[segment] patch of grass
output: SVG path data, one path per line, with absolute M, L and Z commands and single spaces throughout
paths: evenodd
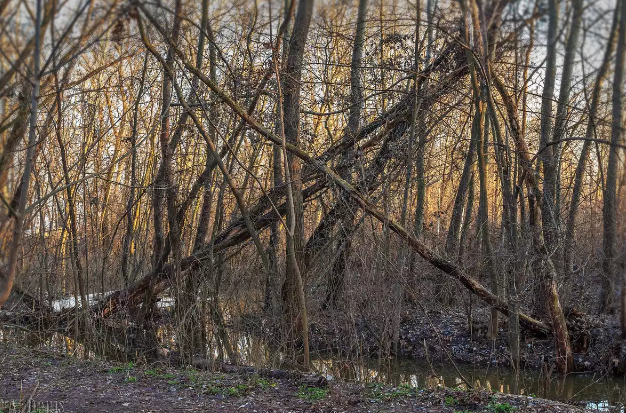
M 239 390 L 235 387 L 229 387 L 226 392 L 227 395 L 232 397 L 236 397 L 240 396 L 240 394 Z
M 147 376 L 157 376 L 160 374 L 160 370 L 158 369 L 149 369 L 144 372 L 144 374 Z
M 512 412 L 517 409 L 509 403 L 499 403 L 495 401 L 491 401 L 487 407 L 488 410 L 498 413 L 507 413 Z
M 188 382 L 193 385 L 198 384 L 198 383 L 200 379 L 198 376 L 197 371 L 192 369 L 190 369 L 186 371 L 186 377 Z
M 239 397 L 245 395 L 250 389 L 250 387 L 246 384 L 237 384 L 236 386 L 232 386 L 227 388 L 225 393 L 227 396 L 234 397 Z
M 129 383 L 133 383 L 137 382 L 137 377 L 135 376 L 129 376 L 124 379 L 124 382 Z
M 271 380 L 257 376 L 252 376 L 249 381 L 249 384 L 254 387 L 258 387 L 262 389 L 263 390 L 267 390 L 271 388 L 273 388 L 277 386 L 277 382 L 273 380 Z
M 324 388 L 315 387 L 311 387 L 304 385 L 299 388 L 297 395 L 299 398 L 304 399 L 310 401 L 315 401 L 323 399 L 327 397 L 328 393 L 328 389 Z
M 163 379 L 170 380 L 176 378 L 176 375 L 169 373 L 166 373 L 158 375 L 158 378 Z
M 405 397 L 409 396 L 414 395 L 416 389 L 409 385 L 403 384 L 399 385 L 396 389 L 392 390 L 391 395 L 392 398 Z
M 380 401 L 386 401 L 398 398 L 404 397 L 415 396 L 417 389 L 409 385 L 405 384 L 399 385 L 401 386 L 387 390 L 386 391 L 384 385 L 377 383 L 373 383 L 367 386 L 371 388 L 370 396 L 375 400 Z
M 453 406 L 458 404 L 458 400 L 455 398 L 451 396 L 446 396 L 444 402 L 445 405 L 448 406 Z
M 220 388 L 213 385 L 206 385 L 208 386 L 203 386 L 202 394 L 215 395 L 221 393 Z
M 134 368 L 134 364 L 132 361 L 121 366 L 117 366 L 113 367 L 108 370 L 109 373 L 117 373 L 126 372 L 131 370 Z

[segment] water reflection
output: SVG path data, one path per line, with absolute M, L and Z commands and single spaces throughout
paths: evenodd
M 626 379 L 622 377 L 608 377 L 596 375 L 571 374 L 564 378 L 546 378 L 543 373 L 534 371 L 522 372 L 517 376 L 507 369 L 490 368 L 486 369 L 463 364 L 455 366 L 450 363 L 436 363 L 432 365 L 423 360 L 403 359 L 352 359 L 326 354 L 312 354 L 312 370 L 331 379 L 339 379 L 364 383 L 382 383 L 395 386 L 406 385 L 422 388 L 441 386 L 465 388 L 466 381 L 476 388 L 482 388 L 506 393 L 527 395 L 569 402 L 585 402 L 587 408 L 599 411 L 617 411 L 626 413 L 623 407 L 626 401 Z M 289 364 L 287 355 L 279 350 L 278 343 L 242 332 L 229 331 L 230 342 L 237 348 L 239 363 L 259 367 L 288 369 L 294 366 Z M 80 357 L 91 357 L 108 353 L 95 348 L 87 349 L 70 338 L 57 333 L 47 334 L 28 333 L 18 329 L 2 328 L 0 332 L 0 342 L 17 342 L 23 345 L 53 349 Z M 174 350 L 176 343 L 175 329 L 171 324 L 158 328 L 157 337 L 161 346 Z M 218 353 L 210 331 L 207 331 L 210 344 L 206 355 L 217 357 Z
M 403 359 L 354 359 L 344 358 L 334 355 L 312 353 L 312 369 L 330 379 L 337 378 L 344 380 L 365 383 L 382 383 L 395 386 L 406 385 L 422 388 L 430 388 L 440 386 L 467 388 L 461 376 L 475 388 L 482 388 L 505 393 L 526 395 L 574 403 L 581 403 L 590 409 L 599 411 L 626 412 L 623 406 L 626 401 L 626 378 L 609 376 L 582 374 L 572 374 L 562 378 L 552 377 L 547 379 L 543 373 L 535 371 L 524 371 L 517 375 L 509 370 L 495 367 L 487 369 L 464 364 L 455 366 L 450 363 L 435 363 L 431 366 L 425 360 Z M 245 333 L 231 332 L 231 338 L 238 350 L 241 363 L 260 367 L 281 368 L 289 368 L 288 358 L 278 350 L 276 345 L 268 345 L 267 340 Z

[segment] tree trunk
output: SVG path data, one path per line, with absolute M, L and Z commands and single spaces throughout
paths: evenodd
M 17 206 L 13 235 L 8 254 L 7 267 L 6 274 L 0 274 L 0 310 L 8 299 L 13 286 L 14 281 L 17 270 L 17 264 L 25 217 L 26 204 L 28 199 L 28 192 L 36 141 L 36 133 L 38 109 L 39 88 L 40 82 L 39 75 L 40 67 L 42 12 L 42 0 L 37 0 L 36 5 L 36 19 L 34 48 L 32 90 L 30 108 L 30 117 L 28 143 L 25 165 L 20 184 L 22 188 Z
M 308 322 L 306 312 L 306 304 L 304 287 L 303 266 L 304 228 L 301 165 L 301 160 L 290 154 L 284 153 L 286 160 L 285 170 L 290 202 L 288 213 L 288 235 L 286 239 L 286 276 L 283 288 L 283 301 L 286 326 L 294 332 L 301 332 L 304 346 L 304 361 L 305 367 L 309 367 L 308 340 Z M 297 8 L 293 31 L 290 40 L 286 68 L 281 77 L 283 91 L 282 108 L 283 117 L 282 121 L 284 140 L 288 143 L 296 147 L 300 146 L 299 139 L 300 104 L 300 85 L 305 47 L 313 10 L 313 0 L 300 0 Z
M 607 166 L 606 181 L 606 187 L 604 193 L 603 224 L 603 261 L 602 265 L 605 279 L 609 280 L 612 286 L 616 275 L 616 245 L 617 236 L 616 232 L 618 224 L 617 213 L 618 202 L 617 198 L 618 154 L 619 149 L 617 145 L 621 143 L 622 139 L 623 117 L 622 108 L 624 73 L 624 60 L 626 56 L 626 0 L 620 0 L 620 18 L 613 84 L 612 106 L 611 141 Z M 621 318 L 622 338 L 626 338 L 626 273 L 622 273 Z M 613 297 L 613 290 L 608 290 L 607 296 Z
M 558 228 L 559 213 L 556 209 L 557 201 L 558 160 L 554 146 L 548 147 L 553 133 L 553 106 L 556 72 L 556 62 L 558 34 L 559 5 L 557 0 L 550 0 L 548 10 L 548 31 L 546 57 L 546 66 L 542 96 L 541 115 L 540 158 L 543 171 L 543 188 L 542 197 L 539 201 L 544 239 L 549 254 L 553 255 L 560 251 Z M 547 297 L 550 293 L 547 284 L 551 281 L 546 278 L 547 274 L 543 274 L 543 281 L 538 283 L 535 292 L 536 297 Z M 537 314 L 544 316 L 549 315 L 549 305 L 550 299 L 538 301 L 539 307 L 535 309 Z
M 520 166 L 523 170 L 524 182 L 528 192 L 529 212 L 529 225 L 532 232 L 533 246 L 543 263 L 543 284 L 545 288 L 545 301 L 547 301 L 550 316 L 552 320 L 552 328 L 555 338 L 555 345 L 557 352 L 557 365 L 560 373 L 565 374 L 573 369 L 573 355 L 563 312 L 558 295 L 558 290 L 556 282 L 557 274 L 550 255 L 546 247 L 539 218 L 538 206 L 542 197 L 529 154 L 529 150 L 522 134 L 516 106 L 511 97 L 508 93 L 502 80 L 494 76 L 493 80 L 506 108 L 510 132 L 515 142 Z M 520 312 L 520 320 L 523 320 L 523 314 Z
M 606 78 L 615 46 L 616 36 L 619 19 L 619 7 L 616 7 L 613 14 L 613 21 L 602 62 L 597 74 L 589 106 L 588 121 L 586 129 L 585 137 L 576 168 L 571 198 L 571 203 L 569 211 L 564 244 L 565 256 L 565 267 L 570 279 L 573 271 L 574 262 L 575 236 L 576 218 L 582 194 L 582 190 L 585 171 L 589 156 L 591 144 L 596 132 L 596 121 L 600 100 L 603 82 Z M 601 299 L 601 305 L 605 302 Z
M 356 30 L 353 47 L 350 71 L 351 84 L 349 116 L 345 134 L 352 142 L 358 132 L 361 115 L 361 109 L 363 105 L 363 87 L 361 83 L 362 61 L 366 26 L 367 8 L 367 0 L 359 0 Z M 354 216 L 348 212 L 341 223 L 338 233 L 337 246 L 341 249 L 338 257 L 335 261 L 332 269 L 329 274 L 324 308 L 337 308 L 339 298 L 342 294 L 347 264 L 351 251 L 351 237 L 354 230 Z M 352 172 L 350 167 L 354 162 L 354 141 L 343 153 L 342 161 L 344 165 L 339 168 L 339 175 L 348 182 L 352 182 Z
M 134 253 L 134 239 L 135 218 L 134 207 L 136 194 L 137 181 L 136 177 L 137 171 L 137 137 L 138 115 L 140 100 L 143 94 L 146 73 L 147 69 L 148 55 L 145 55 L 142 74 L 134 110 L 132 132 L 130 140 L 131 149 L 130 182 L 130 193 L 126 210 L 126 231 L 123 243 L 121 270 L 125 288 L 127 288 L 132 279 L 131 269 L 129 261 L 131 261 Z

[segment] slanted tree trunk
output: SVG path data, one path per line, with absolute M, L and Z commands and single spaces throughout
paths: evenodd
M 475 160 L 476 147 L 477 143 L 475 137 L 477 136 L 472 132 L 469 146 L 465 160 L 463 169 L 456 194 L 447 235 L 445 247 L 446 254 L 453 260 L 458 254 L 460 233 L 463 221 L 464 211 L 464 205 L 466 204 L 469 185 L 472 175 L 472 171 Z

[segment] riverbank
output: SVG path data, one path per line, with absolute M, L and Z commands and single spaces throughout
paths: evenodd
M 501 317 L 498 339 L 494 341 L 487 338 L 488 308 L 478 308 L 472 312 L 472 328 L 470 329 L 467 315 L 460 311 L 430 311 L 425 315 L 421 309 L 406 310 L 401 319 L 398 345 L 394 357 L 423 360 L 429 358 L 434 361 L 463 363 L 485 368 L 496 366 L 507 368 L 511 367 L 507 319 Z M 574 372 L 607 375 L 626 373 L 623 356 L 626 351 L 626 346 L 620 337 L 619 321 L 616 316 L 593 316 L 571 311 L 567 318 L 574 354 Z M 385 335 L 377 323 L 364 317 L 348 318 L 342 311 L 328 311 L 316 315 L 310 326 L 310 341 L 312 350 L 358 357 L 378 357 L 384 354 L 382 339 Z M 520 350 L 521 370 L 550 371 L 555 369 L 555 352 L 553 337 L 534 335 L 522 329 Z M 243 322 L 240 327 L 259 334 L 258 326 L 265 323 L 253 317 L 249 322 Z
M 54 351 L 11 346 L 5 343 L 0 345 L 0 407 L 3 412 L 16 411 L 33 411 L 84 412 L 236 412 L 440 412 L 444 413 L 469 412 L 586 412 L 582 408 L 553 401 L 530 397 L 511 395 L 484 390 L 449 389 L 437 387 L 436 382 L 429 388 L 418 388 L 406 386 L 394 387 L 374 383 L 366 384 L 332 381 L 318 385 L 305 384 L 297 378 L 272 378 L 257 374 L 240 374 L 175 368 L 162 363 L 146 365 L 112 363 L 102 360 L 82 360 Z

